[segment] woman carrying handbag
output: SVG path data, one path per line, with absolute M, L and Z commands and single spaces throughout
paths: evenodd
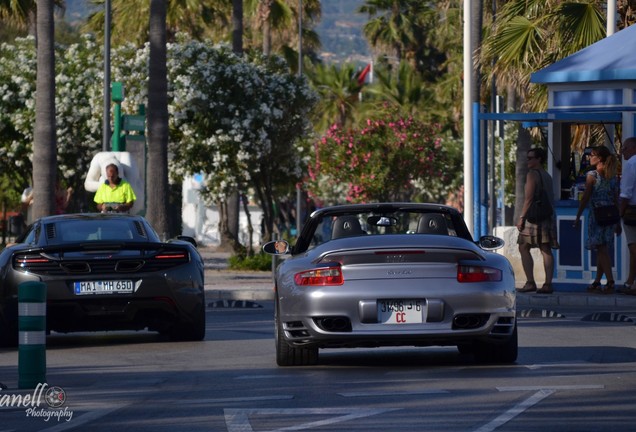
M 519 232 L 517 241 L 521 258 L 522 265 L 527 281 L 523 287 L 517 289 L 518 292 L 527 293 L 536 291 L 541 294 L 549 294 L 553 293 L 552 282 L 554 267 L 554 258 L 552 254 L 552 249 L 558 249 L 559 245 L 557 240 L 556 225 L 554 211 L 553 185 L 551 176 L 542 168 L 546 158 L 546 152 L 541 148 L 531 148 L 527 154 L 527 160 L 528 172 L 524 189 L 524 202 L 520 217 L 516 225 Z M 545 274 L 545 282 L 541 288 L 537 289 L 534 277 L 534 262 L 531 252 L 531 248 L 540 248 Z
M 621 234 L 620 218 L 618 212 L 619 183 L 616 175 L 617 169 L 617 157 L 604 146 L 597 146 L 592 149 L 590 156 L 590 162 L 594 169 L 587 172 L 585 190 L 581 199 L 574 224 L 575 228 L 580 222 L 581 216 L 585 208 L 589 208 L 589 220 L 585 248 L 591 250 L 597 250 L 597 269 L 595 279 L 587 289 L 588 293 L 613 294 L 615 290 L 615 286 L 610 251 L 614 251 L 614 237 Z M 604 275 L 607 281 L 604 287 L 600 284 Z

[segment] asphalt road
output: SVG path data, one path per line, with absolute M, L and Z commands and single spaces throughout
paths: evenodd
M 0 431 L 46 431 L 89 430 L 98 432 L 115 430 L 154 431 L 261 432 L 304 430 L 310 431 L 357 432 L 396 430 L 411 432 L 432 431 L 602 431 L 631 430 L 636 422 L 633 400 L 636 383 L 636 327 L 633 321 L 608 321 L 586 320 L 587 309 L 569 309 L 559 316 L 528 316 L 519 318 L 520 355 L 516 365 L 478 365 L 452 347 L 321 350 L 321 363 L 315 367 L 282 368 L 275 366 L 273 332 L 273 301 L 245 302 L 243 307 L 208 307 L 206 340 L 202 342 L 171 343 L 150 332 L 54 334 L 47 339 L 47 383 L 65 390 L 65 404 L 57 409 L 0 406 Z M 29 393 L 16 390 L 18 351 L 0 349 L 0 380 L 9 386 L 0 396 Z M 57 417 L 44 418 L 45 413 L 59 413 Z

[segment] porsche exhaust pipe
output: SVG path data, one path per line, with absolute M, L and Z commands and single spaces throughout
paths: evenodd
M 330 332 L 339 332 L 339 333 L 352 331 L 351 321 L 347 317 L 341 316 L 336 316 L 334 317 L 328 317 L 316 318 L 315 321 L 318 327 L 325 331 Z
M 453 322 L 453 329 L 462 329 L 460 330 L 473 329 L 478 328 L 484 325 L 487 321 L 489 316 L 486 314 L 462 314 L 454 317 Z

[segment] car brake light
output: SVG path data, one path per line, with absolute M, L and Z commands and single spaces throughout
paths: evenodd
M 187 258 L 187 254 L 183 252 L 166 252 L 168 253 L 159 254 L 154 256 L 155 259 L 185 259 Z
M 46 258 L 38 258 L 20 257 L 22 258 L 17 258 L 16 261 L 19 265 L 25 264 L 40 263 L 46 263 L 50 262 L 50 260 Z
M 325 268 L 319 268 L 298 273 L 294 276 L 294 280 L 297 285 L 304 286 L 322 286 L 341 285 L 345 282 L 340 267 L 327 267 Z
M 458 282 L 464 282 L 468 283 L 473 282 L 479 282 L 502 281 L 502 274 L 501 270 L 489 267 L 459 265 L 458 267 L 457 278 Z

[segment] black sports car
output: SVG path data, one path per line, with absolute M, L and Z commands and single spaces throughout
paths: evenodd
M 176 340 L 202 340 L 205 335 L 204 273 L 202 258 L 196 248 L 195 240 L 185 236 L 162 243 L 158 235 L 143 217 L 124 214 L 73 214 L 44 217 L 34 222 L 19 239 L 0 253 L 0 345 L 16 345 L 18 337 L 18 290 L 21 283 L 28 281 L 42 281 L 47 286 L 47 331 L 67 332 L 78 331 L 130 330 L 146 329 L 167 334 Z

